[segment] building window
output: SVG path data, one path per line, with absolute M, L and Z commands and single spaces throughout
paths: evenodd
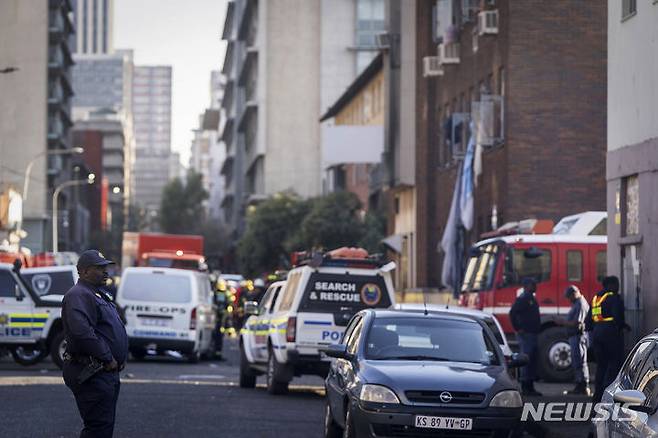
M 93 53 L 97 53 L 98 51 L 97 37 L 98 31 L 98 0 L 93 0 L 92 23 L 92 41 Z
M 83 31 L 82 39 L 83 45 L 83 53 L 88 53 L 88 40 L 87 36 L 88 30 L 88 0 L 80 0 L 84 2 L 83 3 L 83 12 L 82 17 Z
M 637 0 L 622 0 L 622 20 L 625 20 L 633 16 L 637 13 L 637 3 L 636 5 Z
M 626 177 L 625 180 L 625 235 L 629 236 L 639 234 L 639 180 L 637 175 Z
M 103 34 L 102 36 L 103 40 L 102 45 L 102 49 L 103 53 L 108 53 L 108 13 L 109 15 L 108 6 L 108 0 L 103 0 L 103 7 L 102 16 L 103 28 L 102 30 Z

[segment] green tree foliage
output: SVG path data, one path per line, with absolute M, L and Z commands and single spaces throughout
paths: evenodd
M 205 218 L 203 203 L 208 197 L 207 191 L 203 188 L 202 175 L 193 171 L 189 171 L 184 185 L 179 179 L 172 180 L 163 190 L 161 201 L 159 220 L 162 231 L 166 233 L 177 234 L 200 234 L 203 229 Z
M 365 224 L 361 218 L 362 204 L 356 195 L 350 192 L 343 191 L 329 194 L 316 200 L 311 210 L 302 222 L 297 240 L 303 248 L 332 249 L 344 246 L 356 246 L 365 233 Z
M 359 242 L 359 246 L 365 248 L 370 253 L 382 253 L 386 250 L 381 242 L 386 236 L 386 216 L 379 211 L 371 210 L 365 215 L 364 222 L 364 233 Z
M 237 252 L 242 271 L 250 275 L 259 274 L 263 272 L 273 270 L 282 265 L 290 250 L 297 249 L 291 239 L 296 232 L 299 225 L 308 212 L 311 202 L 300 200 L 297 196 L 288 194 L 279 194 L 266 200 L 249 210 L 248 214 L 246 231 L 238 244 Z

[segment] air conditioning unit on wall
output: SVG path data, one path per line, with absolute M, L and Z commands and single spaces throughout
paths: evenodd
M 444 72 L 443 68 L 440 62 L 440 58 L 437 56 L 427 56 L 423 58 L 423 77 L 439 76 L 443 76 Z
M 443 43 L 438 45 L 438 56 L 442 65 L 449 64 L 460 64 L 460 48 L 459 43 Z
M 493 35 L 498 34 L 499 22 L 499 17 L 498 10 L 487 10 L 479 12 L 478 17 L 478 23 L 479 35 Z

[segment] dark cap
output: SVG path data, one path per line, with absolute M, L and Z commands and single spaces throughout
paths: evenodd
M 620 283 L 618 277 L 614 276 L 607 276 L 602 280 L 602 284 L 603 288 L 607 291 L 618 292 L 620 287 Z
M 91 266 L 105 266 L 110 264 L 114 264 L 114 262 L 105 258 L 101 252 L 97 250 L 85 250 L 80 256 L 77 263 L 77 267 L 80 269 L 85 269 Z
M 531 277 L 524 277 L 522 280 L 522 286 L 526 287 L 531 286 L 536 286 L 537 283 L 535 279 Z
M 575 292 L 580 292 L 579 288 L 578 287 L 574 285 L 570 285 L 565 289 L 564 296 L 567 297 L 571 297 L 575 295 L 577 293 Z

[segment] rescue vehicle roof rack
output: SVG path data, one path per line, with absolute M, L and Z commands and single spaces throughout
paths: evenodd
M 380 268 L 386 263 L 381 254 L 369 254 L 364 250 L 360 248 L 340 248 L 326 252 L 317 252 L 305 251 L 293 253 L 292 257 L 293 267 L 303 266 L 318 267 L 345 267 L 369 269 L 373 269 Z

